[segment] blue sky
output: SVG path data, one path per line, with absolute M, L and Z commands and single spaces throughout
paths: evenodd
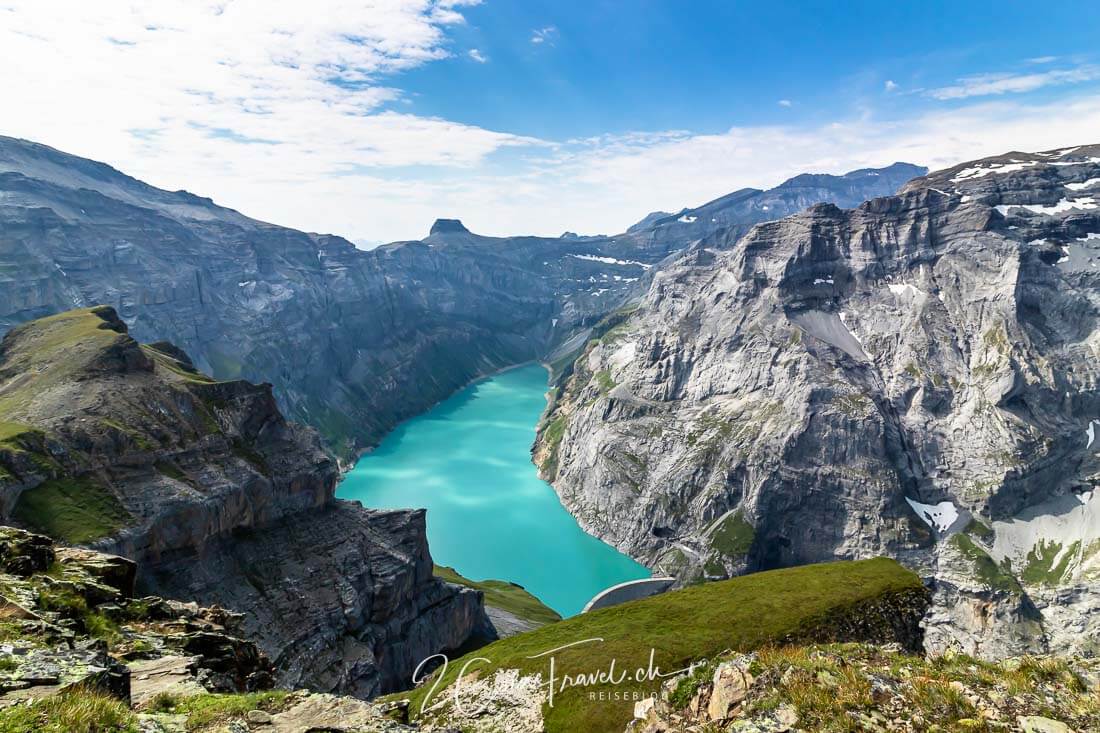
M 370 242 L 423 237 L 435 217 L 461 217 L 473 230 L 491 234 L 620 231 L 652 210 L 692 206 L 743 186 L 768 187 L 802 171 L 838 172 L 902 160 L 939 167 L 986 155 L 1100 141 L 1100 12 L 1094 3 L 796 3 L 528 0 L 174 0 L 89 3 L 78 0 L 0 0 L 0 63 L 16 72 L 0 76 L 0 133 L 24 137 L 111 164 L 158 186 L 196 192 L 261 219 Z
M 834 2 L 768 3 L 655 0 L 636 2 L 499 0 L 466 10 L 467 23 L 451 32 L 456 51 L 475 49 L 489 61 L 478 64 L 466 55 L 410 71 L 400 82 L 416 112 L 526 135 L 559 139 L 643 130 L 723 131 L 733 125 L 809 123 L 829 120 L 856 105 L 879 105 L 899 115 L 927 105 L 926 97 L 884 93 L 887 79 L 906 92 L 950 85 L 962 76 L 1003 72 L 1027 73 L 1048 68 L 1072 67 L 1100 52 L 1100 3 L 999 3 L 993 13 L 989 4 L 957 2 L 886 3 L 882 2 Z M 544 43 L 531 43 L 536 29 L 552 28 Z M 1061 57 L 1048 65 L 1027 62 L 1054 54 Z

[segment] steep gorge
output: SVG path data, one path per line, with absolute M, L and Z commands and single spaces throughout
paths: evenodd
M 888 193 L 924 169 L 904 164 L 836 176 L 799 177 L 771 191 L 747 190 L 617 236 L 487 237 L 472 234 L 457 221 L 439 220 L 424 241 L 395 243 L 364 253 L 341 237 L 304 233 L 254 220 L 190 193 L 158 190 L 106 166 L 30 142 L 0 137 L 0 329 L 72 308 L 104 304 L 113 306 L 138 339 L 170 341 L 189 353 L 199 369 L 218 378 L 268 382 L 287 417 L 316 427 L 342 460 L 350 460 L 402 420 L 418 414 L 478 376 L 535 358 L 551 361 L 583 340 L 590 326 L 634 295 L 655 264 L 710 232 L 789 214 L 820 200 L 851 206 L 871 196 Z

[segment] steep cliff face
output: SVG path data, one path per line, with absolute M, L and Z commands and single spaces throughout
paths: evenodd
M 1052 648 L 1096 649 L 1099 638 L 1094 606 L 1100 527 L 1093 487 L 1100 465 L 1093 438 L 1100 399 L 1096 361 L 1100 234 L 1100 145 L 1034 154 L 1015 153 L 960 166 L 913 181 L 894 197 L 872 200 L 849 212 L 827 205 L 755 229 L 730 248 L 699 246 L 657 274 L 641 304 L 588 344 L 541 431 L 535 458 L 585 528 L 665 573 L 713 577 L 820 560 L 888 554 L 918 567 L 937 580 L 937 604 L 928 621 L 930 646 L 963 645 L 970 651 L 995 654 Z
M 333 498 L 338 469 L 313 430 L 284 421 L 268 385 L 215 381 L 195 370 L 185 353 L 167 344 L 139 345 L 113 309 L 103 306 L 46 317 L 13 329 L 0 344 L 0 488 L 5 518 L 63 540 L 122 555 L 140 563 L 139 588 L 170 597 L 222 606 L 246 613 L 245 629 L 277 663 L 280 683 L 371 695 L 403 685 L 422 656 L 461 645 L 483 619 L 479 594 L 433 580 L 422 511 L 375 512 Z
M 373 443 L 398 422 L 422 411 L 474 378 L 508 365 L 550 356 L 560 345 L 583 339 L 586 328 L 630 298 L 653 264 L 699 237 L 746 216 L 748 223 L 788 213 L 813 200 L 847 201 L 854 184 L 887 194 L 898 186 L 890 174 L 864 171 L 773 196 L 757 191 L 764 203 L 721 209 L 689 226 L 679 223 L 614 237 L 496 238 L 473 235 L 457 221 L 439 222 L 423 242 L 399 242 L 364 253 L 340 237 L 304 233 L 259 222 L 188 193 L 157 190 L 104 165 L 28 142 L 0 137 L 0 330 L 33 318 L 99 303 L 112 305 L 140 340 L 170 340 L 191 355 L 199 369 L 218 378 L 271 382 L 279 403 L 291 418 L 316 427 L 344 460 Z

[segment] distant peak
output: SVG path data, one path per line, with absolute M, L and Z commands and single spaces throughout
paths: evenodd
M 437 219 L 432 226 L 430 231 L 430 235 L 445 233 L 470 233 L 460 220 L 456 219 Z

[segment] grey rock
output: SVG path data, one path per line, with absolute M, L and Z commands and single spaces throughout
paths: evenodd
M 936 602 L 926 621 L 926 642 L 933 651 L 955 646 L 986 656 L 1060 650 L 1089 652 L 1097 648 L 1095 547 L 1100 538 L 1093 488 L 1100 474 L 1091 421 L 1100 418 L 1094 348 L 1100 346 L 1100 185 L 1100 145 L 1075 149 L 1003 156 L 958 166 L 908 183 L 897 196 L 871 200 L 850 211 L 826 204 L 756 228 L 734 243 L 703 242 L 660 269 L 638 307 L 586 348 L 571 370 L 540 434 L 534 455 L 566 506 L 586 529 L 652 567 L 687 582 L 800 563 L 890 555 L 919 570 L 933 585 Z
M 300 232 L 254 220 L 191 193 L 158 190 L 105 165 L 22 140 L 0 137 L 0 263 L 0 330 L 42 315 L 95 304 L 112 305 L 140 340 L 172 342 L 190 355 L 196 367 L 219 378 L 268 382 L 288 417 L 317 427 L 343 460 L 349 460 L 402 420 L 420 412 L 478 376 L 538 357 L 550 361 L 558 348 L 633 295 L 651 266 L 706 233 L 791 213 L 819 199 L 852 205 L 871 193 L 887 193 L 921 170 L 911 166 L 790 182 L 772 192 L 757 192 L 739 203 L 714 202 L 698 209 L 708 214 L 689 226 L 673 221 L 614 237 L 488 237 L 472 234 L 458 220 L 439 220 L 424 241 L 398 242 L 364 252 L 340 237 Z

